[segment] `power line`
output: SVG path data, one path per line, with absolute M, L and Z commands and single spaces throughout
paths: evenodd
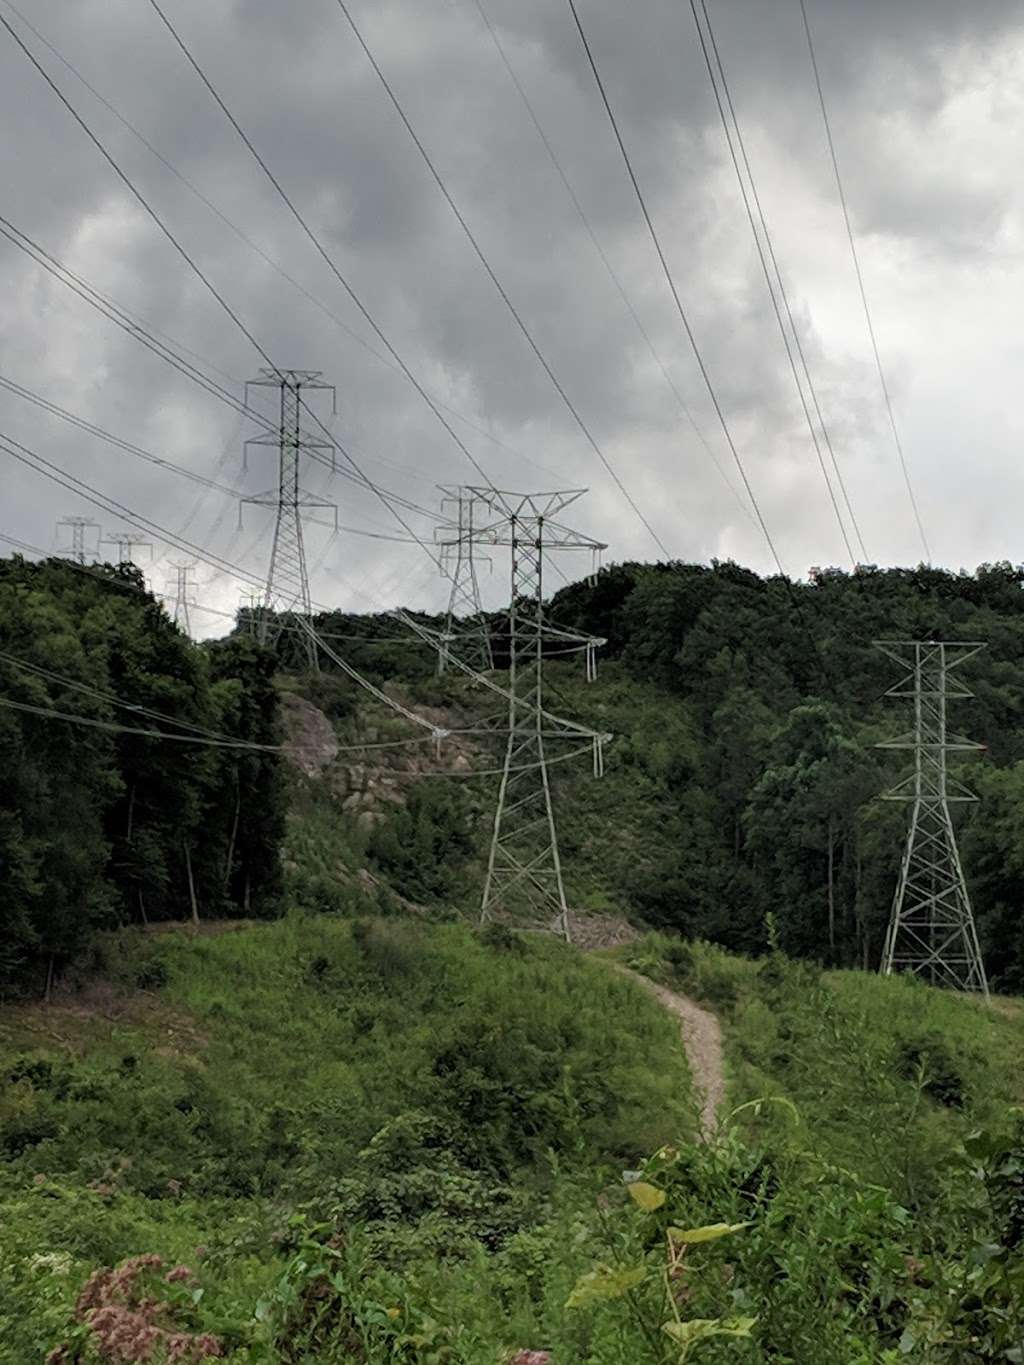
M 157 225 L 163 234 L 175 247 L 178 252 L 228 315 L 236 324 L 266 362 L 270 370 L 280 376 L 281 372 L 260 344 L 244 325 L 238 316 L 161 219 L 86 123 L 5 18 L 0 14 L 0 24 L 11 34 L 18 46 L 89 138 L 123 182 Z M 388 347 L 425 400 L 483 478 L 487 481 L 487 475 L 426 392 L 412 374 L 363 305 L 305 222 L 259 155 L 210 84 L 154 0 L 150 1 L 218 103 L 275 185 L 300 223 L 350 294 Z M 364 485 L 377 496 L 408 533 L 414 537 L 428 555 L 437 562 L 428 547 L 396 510 L 391 500 L 360 469 L 349 453 L 337 443 L 315 413 L 311 413 L 313 420 L 330 438 L 356 472 Z M 179 369 L 201 376 L 198 381 L 208 392 L 224 397 L 231 406 L 248 414 L 248 409 L 220 386 L 211 381 L 194 367 L 182 362 L 164 347 L 153 343 L 151 338 L 144 342 L 158 354 L 167 359 Z M 140 330 L 136 324 L 116 319 L 132 336 L 138 335 Z M 0 231 L 17 245 L 23 244 L 5 228 L 0 227 Z M 20 237 L 25 236 L 10 224 L 10 229 Z M 269 430 L 273 429 L 266 423 L 262 423 Z M 8 221 L 0 217 L 0 224 Z
M 217 492 L 236 499 L 241 496 L 239 490 L 149 451 L 108 431 L 0 374 L 0 386 L 53 415 L 125 452 Z M 397 543 L 415 543 L 412 538 L 395 536 L 386 532 L 339 524 L 335 529 L 354 535 Z M 314 524 L 328 526 L 333 524 L 309 517 Z M 339 471 L 342 477 L 346 477 L 345 471 Z
M 762 512 L 756 498 L 683 304 L 627 149 L 574 1 L 567 1 L 604 107 L 664 275 L 723 433 L 756 513 L 757 519 L 801 627 L 811 645 L 824 679 L 835 690 L 829 668 L 809 628 L 792 582 L 786 573 Z
M 123 725 L 116 722 L 83 716 L 21 702 L 11 698 L 0 696 L 0 706 L 37 716 L 113 733 L 130 734 L 159 740 L 189 743 L 201 746 L 283 754 L 308 747 L 298 743 L 280 746 L 262 745 L 244 741 L 231 741 L 227 743 L 191 735 L 179 734 Z M 497 775 L 502 769 L 468 770 L 424 770 L 416 768 L 404 774 L 398 769 L 392 774 L 397 777 L 406 776 L 413 780 L 428 776 L 471 778 Z M 432 736 L 340 746 L 337 752 L 362 751 L 401 747 L 427 742 Z M 547 760 L 547 766 L 574 758 L 588 750 L 583 747 Z M 522 765 L 513 771 L 524 771 L 539 766 L 534 763 Z
M 416 390 L 458 447 L 489 486 L 494 490 L 494 485 L 475 457 L 445 417 L 434 400 L 413 373 L 343 274 L 229 109 L 165 14 L 156 0 L 149 1 L 190 65 L 284 202 L 310 241 Z M 428 556 L 441 568 L 438 559 L 395 510 L 376 486 L 367 480 L 367 485 L 384 503 L 406 531 L 414 537 Z M 358 469 L 348 452 L 343 451 L 347 459 Z
M 742 500 L 692 413 L 655 346 L 622 281 L 608 257 L 518 75 L 502 41 L 486 10 L 483 0 L 473 0 L 505 69 L 523 104 L 555 170 L 594 248 L 654 360 L 660 370 L 680 409 L 735 500 L 746 516 L 751 516 L 750 509 Z
M 73 272 L 0 213 L 0 233 L 56 279 L 134 339 L 142 344 L 192 382 L 242 416 L 259 424 L 268 432 L 276 430 L 271 422 L 193 364 L 179 356 L 115 303 Z M 440 518 L 436 512 L 389 490 L 383 490 L 362 471 L 344 444 L 332 436 L 335 449 L 350 464 L 351 474 L 342 469 L 333 471 L 380 497 L 382 493 L 396 504 L 436 521 Z M 321 462 L 332 468 L 330 461 L 322 458 Z
M 786 579 L 786 574 L 731 433 L 722 407 L 685 310 L 621 133 L 589 42 L 573 0 L 567 0 L 592 73 L 663 272 L 723 433 L 757 517 L 762 532 L 780 574 Z
M 893 439 L 914 517 L 925 553 L 927 563 L 931 565 L 931 554 L 906 461 L 877 341 L 850 217 L 847 200 L 841 176 L 819 69 L 805 0 L 799 1 L 829 152 L 864 314 Z
M 282 745 L 271 745 L 231 739 L 221 740 L 206 738 L 200 735 L 181 734 L 125 725 L 112 721 L 72 714 L 55 709 L 18 701 L 12 698 L 0 696 L 0 706 L 46 718 L 59 720 L 114 733 L 131 734 L 147 738 L 187 743 L 216 748 L 283 754 L 308 747 L 299 742 Z M 339 746 L 337 752 L 360 751 L 402 747 L 426 742 L 431 736 L 401 740 L 371 742 Z M 117 703 L 133 709 L 131 703 Z M 467 775 L 483 775 L 476 772 Z
M 149 1 L 184 56 L 285 204 L 309 240 L 409 381 L 480 475 L 486 480 L 487 476 L 476 458 L 451 426 L 433 399 L 415 376 L 307 222 L 233 114 L 218 93 L 156 0 Z
M 467 221 L 452 196 L 383 71 L 354 20 L 345 0 L 336 0 L 366 57 L 376 74 L 425 164 L 497 292 L 562 401 L 620 492 L 666 558 L 671 558 L 669 551 L 635 501 L 574 404 L 489 261 Z
M 295 278 L 229 217 L 164 155 L 113 103 L 103 95 L 53 43 L 42 34 L 10 0 L 1 0 L 33 34 L 110 113 L 184 186 L 249 248 L 350 338 L 383 365 L 399 373 L 398 367 L 356 331 L 335 314 L 320 298 Z M 437 404 L 495 445 L 545 473 L 551 474 L 530 457 L 509 446 L 466 415 L 434 395 Z M 206 361 L 212 370 L 218 368 Z
M 250 342 L 274 373 L 280 376 L 281 372 L 255 337 L 249 330 L 184 247 L 179 243 L 177 239 L 126 174 L 120 167 L 115 159 L 70 102 L 24 42 L 4 17 L 0 14 L 0 24 L 4 27 L 14 40 L 19 48 L 44 80 L 96 148 L 97 148 L 122 182 L 129 190 L 163 234 L 189 266 L 222 308 Z M 339 446 L 345 456 L 360 475 L 366 486 L 377 495 L 407 531 L 415 537 L 415 534 L 404 519 L 396 512 L 394 508 L 378 487 L 359 470 L 351 456 Z M 486 480 L 487 476 L 457 435 L 426 393 L 415 380 L 410 371 L 407 371 L 410 379 L 414 382 L 429 404 L 477 469 Z M 155 0 L 150 1 L 173 35 L 173 30 L 160 9 Z M 176 39 L 199 73 L 200 70 L 175 33 Z M 204 75 L 203 79 L 233 122 L 234 120 L 206 80 Z M 322 422 L 313 414 L 314 421 L 330 436 L 329 432 Z M 238 130 L 249 146 L 251 146 L 239 126 Z M 322 253 L 329 262 L 331 260 L 326 252 L 320 247 Z M 377 328 L 382 340 L 387 341 L 383 333 Z M 303 221 L 294 208 L 293 210 L 301 223 Z M 343 278 L 331 263 L 339 279 Z M 391 348 L 397 360 L 401 361 L 397 353 Z M 367 318 L 376 326 L 369 314 L 366 313 Z M 420 540 L 426 552 L 430 553 L 424 543 Z M 310 231 L 311 240 L 317 240 Z M 357 298 L 353 292 L 352 298 L 358 302 Z M 238 405 L 232 400 L 233 405 Z
M 824 419 L 795 321 L 750 163 L 708 10 L 706 0 L 699 0 L 722 89 L 720 94 L 706 39 L 700 23 L 696 0 L 689 1 L 718 111 L 758 255 L 805 419 L 840 532 L 851 562 L 856 566 L 857 562 L 829 476 L 820 442 L 798 372 L 792 344 L 783 320 L 776 291 L 777 286 L 822 433 L 848 513 L 860 544 L 864 559 L 868 557 Z M 764 245 L 759 237 L 750 200 L 737 156 L 736 145 L 741 154 L 764 239 Z M 722 100 L 724 94 L 732 124 L 731 129 Z
M 268 365 L 273 366 L 273 362 L 256 338 L 197 263 L 166 225 L 75 108 L 71 102 L 38 60 L 6 18 L 0 13 L 0 23 L 61 103 L 132 195 L 178 253 L 185 261 L 230 318 Z
M 22 551 L 39 555 L 45 560 L 58 559 L 63 565 L 107 584 L 147 598 L 153 596 L 160 598 L 169 597 L 169 593 L 151 592 L 131 581 L 108 573 L 101 566 L 81 564 L 63 555 L 41 547 L 0 530 L 0 539 Z M 378 646 L 395 645 L 414 647 L 421 642 L 406 635 L 376 635 L 340 634 L 333 632 L 318 632 L 319 638 L 334 641 L 357 642 Z M 206 603 L 195 602 L 192 608 L 237 623 L 237 613 L 218 608 Z M 333 614 L 338 608 L 321 608 L 322 614 Z M 290 632 L 299 628 L 286 623 L 283 630 Z
M 127 187 L 189 266 L 231 319 L 252 343 L 274 373 L 280 375 L 280 371 L 266 352 L 244 325 L 238 316 L 189 254 L 178 242 L 171 230 L 165 225 L 155 211 L 84 120 L 8 22 L 0 14 L 0 23 L 10 34 L 17 45 L 78 124 L 101 153 L 120 179 Z M 178 36 L 155 0 L 150 0 L 153 6 L 200 77 L 264 170 L 314 244 L 376 331 L 419 392 L 463 452 L 486 481 L 487 475 L 426 392 L 408 369 L 404 362 L 341 274 L 334 262 L 315 236 L 257 152 L 199 67 Z M 133 336 L 137 336 L 159 355 L 195 379 L 210 393 L 221 397 L 234 408 L 249 414 L 248 409 L 219 385 L 212 381 L 194 366 L 182 361 L 164 346 L 143 335 L 145 331 L 129 320 L 117 317 L 117 309 L 104 308 L 102 304 L 98 303 L 102 310 Z M 408 522 L 396 509 L 394 502 L 402 503 L 402 499 L 391 499 L 361 471 L 352 457 L 342 447 L 338 448 L 359 477 L 360 482 L 376 496 L 403 527 L 417 542 L 432 561 L 438 562 L 429 548 L 410 526 Z M 4 234 L 17 245 L 23 246 L 17 238 L 24 235 L 10 225 L 18 237 L 1 228 Z M 333 442 L 333 437 L 321 421 L 312 413 L 313 419 Z M 25 463 L 24 457 L 15 455 Z M 82 296 L 88 298 L 88 290 Z M 189 550 L 195 551 L 195 547 L 189 546 Z M 270 426 L 263 421 L 263 426 Z

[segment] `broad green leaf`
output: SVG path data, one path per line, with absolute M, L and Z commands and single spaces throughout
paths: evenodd
M 634 1202 L 645 1212 L 653 1212 L 665 1204 L 666 1196 L 665 1192 L 648 1183 L 640 1181 L 629 1184 L 627 1188 Z
M 692 1229 L 681 1229 L 673 1226 L 668 1229 L 668 1237 L 675 1242 L 693 1244 L 706 1242 L 718 1239 L 751 1225 L 750 1221 L 735 1224 L 719 1223 Z
M 597 1302 L 621 1298 L 645 1279 L 646 1267 L 618 1268 L 599 1263 L 594 1269 L 580 1277 L 565 1304 L 566 1308 L 581 1308 Z
M 670 1322 L 663 1324 L 663 1331 L 680 1345 L 689 1346 L 700 1340 L 716 1336 L 748 1337 L 757 1318 L 732 1318 L 730 1319 L 693 1319 L 681 1322 Z

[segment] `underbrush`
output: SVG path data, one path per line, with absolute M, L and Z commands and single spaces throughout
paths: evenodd
M 0 1104 L 0 1361 L 41 1359 L 89 1270 L 148 1252 L 183 1264 L 220 1287 L 204 1289 L 204 1326 L 219 1321 L 231 1340 L 231 1305 L 254 1304 L 294 1243 L 292 1217 L 359 1228 L 369 1256 L 384 1265 L 461 1262 L 478 1248 L 488 1255 L 545 1219 L 563 1167 L 586 1177 L 609 1162 L 620 1167 L 692 1124 L 689 1084 L 674 1024 L 632 986 L 552 940 L 512 935 L 486 942 L 464 926 L 304 917 L 219 936 L 125 934 L 108 942 L 105 989 L 6 1016 L 0 1046 L 5 1083 Z
M 652 933 L 632 948 L 629 961 L 639 970 L 710 1005 L 724 1022 L 729 1064 L 729 1092 L 733 1106 L 746 1106 L 739 1118 L 744 1130 L 785 1150 L 809 1150 L 885 1188 L 913 1209 L 926 1209 L 936 1200 L 937 1173 L 969 1131 L 1002 1123 L 1009 1108 L 1024 1101 L 1024 1018 L 1010 1001 L 992 1004 L 931 988 L 912 976 L 886 978 L 859 972 L 829 972 L 775 952 L 757 962 L 710 945 Z
M 550 940 L 400 920 L 297 919 L 219 936 L 123 936 L 108 945 L 106 991 L 4 1016 L 1 1055 L 7 1083 L 0 1109 L 0 1362 L 44 1361 L 101 1365 L 161 1359 L 380 1365 L 744 1365 L 898 1365 L 1020 1365 L 1024 1343 L 1024 1125 L 1012 1113 L 1021 1022 L 911 983 L 822 973 L 777 955 L 752 963 L 706 946 L 651 935 L 628 950 L 635 966 L 714 1005 L 726 1029 L 732 1108 L 713 1144 L 697 1144 L 675 1022 L 629 979 Z

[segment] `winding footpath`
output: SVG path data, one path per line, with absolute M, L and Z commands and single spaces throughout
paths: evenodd
M 716 1132 L 719 1108 L 725 1097 L 724 1065 L 721 1028 L 717 1018 L 688 998 L 677 993 L 624 966 L 618 966 L 618 970 L 632 979 L 655 997 L 664 1008 L 679 1019 L 681 1037 L 695 1087 L 701 1102 L 700 1129 L 703 1139 L 708 1142 Z

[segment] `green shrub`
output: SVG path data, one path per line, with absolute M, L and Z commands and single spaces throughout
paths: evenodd
M 903 1039 L 898 1043 L 896 1053 L 896 1068 L 899 1075 L 907 1080 L 919 1081 L 924 1091 L 941 1105 L 962 1110 L 966 1102 L 967 1084 L 961 1063 L 954 1055 L 947 1041 L 938 1032 L 932 1031 L 913 1038 Z

